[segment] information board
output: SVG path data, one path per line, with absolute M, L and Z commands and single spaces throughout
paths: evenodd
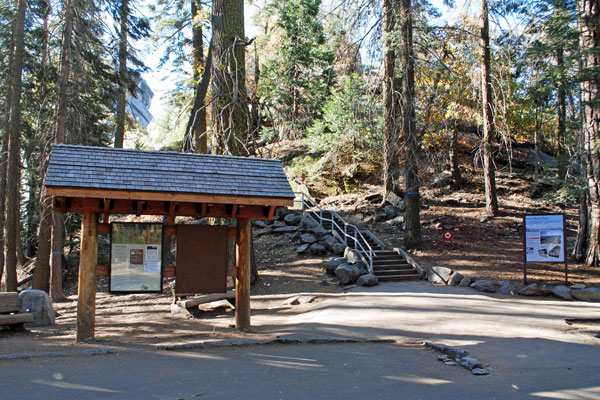
M 162 292 L 162 270 L 161 266 L 162 252 L 162 224 L 150 223 L 111 223 L 111 244 L 110 293 L 157 292 Z
M 565 241 L 564 218 L 563 214 L 547 214 L 543 215 L 526 215 L 524 218 L 525 240 L 525 258 L 526 262 L 553 262 L 560 263 L 565 262 L 565 249 L 566 245 Z

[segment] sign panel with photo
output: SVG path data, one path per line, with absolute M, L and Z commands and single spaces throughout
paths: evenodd
M 560 263 L 565 262 L 565 249 L 566 245 L 564 231 L 564 216 L 561 214 L 550 214 L 546 215 L 526 215 L 524 219 L 525 233 L 525 252 L 526 262 L 555 262 Z
M 152 292 L 162 292 L 162 273 L 161 262 L 162 240 L 162 224 L 144 223 L 111 223 L 111 254 L 110 277 L 110 293 Z

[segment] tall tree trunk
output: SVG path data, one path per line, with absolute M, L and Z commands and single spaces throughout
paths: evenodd
M 481 0 L 481 33 L 482 63 L 482 99 L 483 127 L 482 150 L 486 206 L 486 213 L 490 216 L 496 216 L 498 213 L 498 204 L 495 179 L 495 170 L 491 152 L 492 140 L 495 136 L 495 131 L 492 96 L 491 73 L 490 48 L 488 6 L 488 0 Z
M 119 86 L 117 98 L 117 105 L 116 126 L 114 146 L 116 148 L 123 148 L 124 136 L 125 132 L 126 112 L 127 82 L 128 82 L 127 69 L 127 49 L 128 27 L 128 17 L 129 13 L 128 0 L 121 0 L 120 21 L 119 61 L 119 72 L 118 77 Z
M 202 25 L 197 19 L 199 8 L 196 4 L 196 0 L 191 0 L 192 24 L 193 45 L 194 67 L 194 81 L 197 85 L 196 89 L 196 93 L 203 89 L 199 86 L 203 83 L 199 81 L 200 77 L 199 71 L 203 64 L 206 69 L 209 62 L 204 62 L 202 29 Z M 196 153 L 206 154 L 208 150 L 206 110 L 204 106 L 204 95 L 202 101 L 197 107 L 195 102 L 191 112 L 193 117 L 193 136 L 195 140 Z
M 21 93 L 22 89 L 22 73 L 24 54 L 24 29 L 27 0 L 18 0 L 18 6 L 14 34 L 15 47 L 12 65 L 13 66 L 11 80 L 12 91 L 11 100 L 9 148 L 7 178 L 7 234 L 6 277 L 7 291 L 17 291 L 17 248 L 20 244 L 16 242 L 18 238 L 19 220 L 20 156 Z
M 564 74 L 564 51 L 561 45 L 557 50 L 556 58 L 557 60 L 557 66 L 559 74 L 559 78 L 557 91 L 558 123 L 558 128 L 556 146 L 558 166 L 557 176 L 562 179 L 565 176 L 567 163 L 567 156 L 565 153 L 566 119 L 566 110 L 567 106 L 566 101 L 566 84 Z
M 451 167 L 452 179 L 452 184 L 455 189 L 461 188 L 462 184 L 462 177 L 460 171 L 459 165 L 458 148 L 458 130 L 456 126 L 453 127 L 451 139 L 449 159 Z
M 62 287 L 62 256 L 64 239 L 63 216 L 60 212 L 52 213 L 52 198 L 45 196 L 45 190 L 42 186 L 41 203 L 42 216 L 40 225 L 38 255 L 36 263 L 36 269 L 32 286 L 38 289 L 48 291 L 54 301 L 61 301 L 65 298 Z M 66 132 L 67 110 L 67 98 L 72 55 L 72 42 L 74 11 L 74 0 L 64 0 L 64 18 L 63 35 L 61 49 L 61 60 L 56 102 L 55 143 L 64 143 Z M 41 170 L 45 177 L 47 154 L 43 154 Z
M 578 228 L 575 245 L 573 250 L 572 255 L 577 261 L 582 261 L 585 255 L 586 245 L 586 241 L 588 233 L 587 225 L 588 221 L 588 214 L 587 195 L 585 191 L 579 198 Z
M 600 93 L 600 77 L 595 69 L 600 65 L 600 14 L 600 0 L 582 0 L 578 2 L 580 19 L 580 47 L 582 52 L 581 67 L 581 83 L 583 114 L 583 132 L 587 161 L 588 192 L 590 205 L 587 224 L 589 231 L 586 260 L 586 264 L 594 265 L 598 258 L 600 231 L 600 103 L 598 97 Z
M 197 87 L 191 114 L 188 120 L 186 131 L 186 137 L 184 141 L 183 152 L 191 152 L 191 142 L 197 133 L 205 138 L 201 140 L 206 144 L 205 154 L 208 150 L 207 145 L 208 142 L 206 120 L 206 109 L 205 100 L 210 82 L 212 63 L 212 41 L 209 45 L 208 54 L 201 79 Z M 197 118 L 202 118 L 200 111 L 204 112 L 204 125 L 197 126 Z M 200 153 L 198 146 L 198 142 L 196 139 L 196 152 Z M 197 109 L 197 112 L 192 111 Z
M 8 51 L 9 59 L 5 82 L 5 114 L 3 124 L 3 131 L 2 144 L 0 156 L 0 247 L 0 282 L 5 269 L 5 254 L 6 232 L 5 226 L 6 220 L 6 203 L 7 185 L 8 155 L 10 131 L 10 123 L 12 91 L 13 59 L 14 60 L 15 37 L 12 35 Z M 14 33 L 16 21 L 14 19 L 12 30 Z
M 402 79 L 402 95 L 401 99 L 403 138 L 406 152 L 404 169 L 405 185 L 405 200 L 406 204 L 405 221 L 406 226 L 404 238 L 404 247 L 408 249 L 413 248 L 421 244 L 422 240 L 420 220 L 420 205 L 418 165 L 419 153 L 419 141 L 417 136 L 414 97 L 415 88 L 412 15 L 412 7 L 411 0 L 400 0 L 400 20 Z
M 247 97 L 245 83 L 245 48 L 246 44 L 244 29 L 244 0 L 214 0 L 212 17 L 213 35 L 212 43 L 213 47 L 212 77 L 213 115 L 214 132 L 217 139 L 217 154 L 247 155 L 248 119 Z
M 396 168 L 398 163 L 398 139 L 397 120 L 398 110 L 396 109 L 397 101 L 397 91 L 395 75 L 395 63 L 396 55 L 392 43 L 392 37 L 395 27 L 395 4 L 396 0 L 383 0 L 383 41 L 384 67 L 383 85 L 384 119 L 383 134 L 384 140 L 382 169 L 383 197 L 384 203 L 387 198 L 389 193 L 393 191 L 395 180 L 393 172 Z

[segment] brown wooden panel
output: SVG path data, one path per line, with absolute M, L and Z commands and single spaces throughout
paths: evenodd
M 20 310 L 20 303 L 19 294 L 16 292 L 0 292 L 0 313 L 4 313 L 17 312 Z
M 226 293 L 227 239 L 227 226 L 187 225 L 177 225 L 177 237 L 176 278 L 175 293 Z

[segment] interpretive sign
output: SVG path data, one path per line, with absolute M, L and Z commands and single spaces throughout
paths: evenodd
M 153 292 L 162 292 L 162 273 L 161 262 L 162 240 L 162 224 L 144 223 L 111 223 L 111 242 L 110 293 Z
M 526 262 L 547 263 L 565 263 L 565 272 L 566 280 L 568 280 L 568 276 L 566 258 L 565 218 L 563 214 L 539 214 L 535 215 L 525 215 L 523 220 L 524 232 L 524 274 L 526 283 Z

